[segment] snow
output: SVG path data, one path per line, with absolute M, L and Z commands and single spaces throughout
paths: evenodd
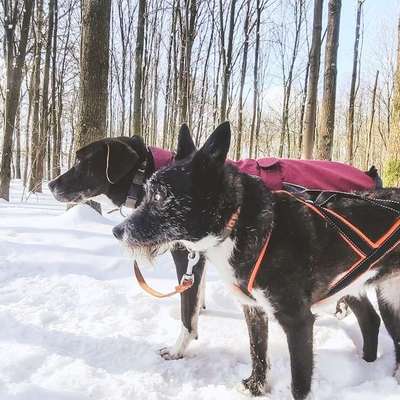
M 83 204 L 65 212 L 65 205 L 55 202 L 47 190 L 21 203 L 22 188 L 20 182 L 12 181 L 11 203 L 0 201 L 0 400 L 106 400 L 139 399 L 148 400 L 187 399 L 197 400 L 230 399 L 250 399 L 238 389 L 239 381 L 250 374 L 250 361 L 247 332 L 241 310 L 217 275 L 213 265 L 208 268 L 206 295 L 207 310 L 201 315 L 199 323 L 200 339 L 190 345 L 186 359 L 165 362 L 158 354 L 158 349 L 174 343 L 180 331 L 179 297 L 157 301 L 141 291 L 132 277 L 132 262 L 112 236 L 111 227 L 122 218 L 118 213 L 102 216 Z M 392 375 L 395 363 L 392 342 L 385 330 L 381 328 L 378 360 L 373 363 L 365 363 L 360 357 L 361 337 L 355 318 L 351 315 L 340 322 L 332 316 L 318 317 L 315 329 L 315 346 L 316 364 L 313 385 L 314 399 L 400 399 L 400 387 Z M 276 322 L 271 321 L 269 343 L 271 364 L 270 379 L 271 392 L 266 398 L 280 400 L 290 399 L 290 373 L 289 358 L 284 334 Z M 161 257 L 155 269 L 143 271 L 147 279 L 159 290 L 170 290 L 176 283 L 175 272 L 169 255 Z

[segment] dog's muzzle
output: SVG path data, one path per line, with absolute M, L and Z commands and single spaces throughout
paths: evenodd
M 122 241 L 124 236 L 125 228 L 125 224 L 123 223 L 116 225 L 112 230 L 114 237 L 118 240 Z

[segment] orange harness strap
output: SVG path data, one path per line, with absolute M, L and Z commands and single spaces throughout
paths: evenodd
M 397 212 L 397 218 L 393 225 L 377 241 L 373 242 L 357 227 L 341 215 L 327 208 L 317 206 L 308 202 L 289 192 L 282 190 L 277 190 L 276 193 L 282 193 L 290 196 L 301 203 L 306 206 L 335 228 L 339 235 L 354 252 L 360 257 L 349 269 L 334 280 L 330 285 L 325 298 L 329 297 L 341 290 L 371 268 L 385 256 L 400 244 L 400 212 L 392 207 L 391 211 Z M 262 262 L 265 256 L 272 232 L 270 232 L 255 264 L 252 270 L 247 287 L 247 291 L 251 295 L 256 277 Z M 360 242 L 369 250 L 365 253 L 351 238 L 342 231 L 338 225 L 327 216 L 332 215 L 338 221 L 345 225 Z M 338 193 L 345 196 L 347 193 Z M 375 203 L 376 206 L 382 206 Z

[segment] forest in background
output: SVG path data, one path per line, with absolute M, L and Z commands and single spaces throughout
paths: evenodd
M 400 17 L 393 14 L 393 26 L 382 27 L 382 32 L 377 32 L 380 53 L 376 55 L 380 67 L 371 73 L 368 68 L 368 58 L 363 56 L 364 36 L 369 27 L 364 24 L 364 13 L 373 0 L 351 0 L 354 5 L 353 36 L 345 39 L 353 43 L 352 73 L 343 92 L 337 91 L 337 72 L 341 67 L 337 52 L 343 15 L 341 0 L 64 0 L 1 0 L 0 19 L 3 25 L 0 94 L 1 167 L 0 176 L 0 197 L 8 200 L 10 178 L 22 179 L 28 192 L 41 191 L 43 181 L 55 177 L 74 162 L 74 150 L 99 138 L 138 134 L 143 136 L 147 144 L 174 149 L 179 126 L 183 121 L 188 123 L 198 145 L 220 121 L 231 120 L 235 139 L 229 156 L 233 159 L 268 156 L 331 159 L 347 162 L 364 169 L 375 163 L 387 185 L 400 184 Z

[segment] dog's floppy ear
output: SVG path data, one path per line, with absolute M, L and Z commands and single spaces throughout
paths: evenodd
M 140 161 L 144 161 L 146 159 L 147 149 L 147 148 L 144 141 L 142 137 L 138 135 L 133 135 L 133 136 L 129 138 L 128 142 L 130 147 L 138 154 Z
M 231 137 L 230 123 L 227 121 L 220 124 L 214 131 L 207 140 L 203 146 L 200 151 L 207 155 L 211 159 L 219 164 L 223 164 L 225 161 L 229 150 Z
M 116 140 L 114 141 L 109 141 L 105 143 L 106 167 L 105 172 L 107 181 L 112 184 L 116 183 L 122 178 L 138 164 L 140 158 L 136 151 L 132 149 L 132 147 L 125 143 Z
M 183 123 L 180 128 L 179 134 L 178 137 L 178 143 L 177 150 L 175 158 L 175 160 L 179 160 L 183 159 L 187 157 L 194 152 L 196 148 L 191 136 L 189 128 L 185 123 Z

